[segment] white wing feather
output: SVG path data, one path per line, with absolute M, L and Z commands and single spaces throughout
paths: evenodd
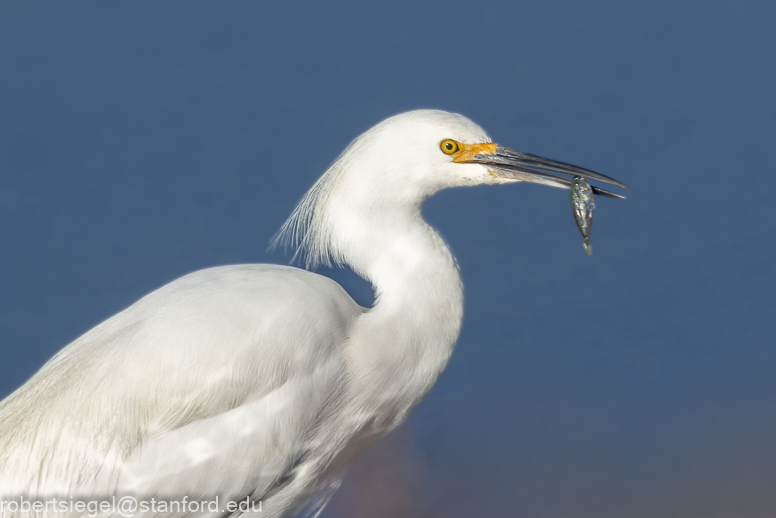
M 190 274 L 154 292 L 82 336 L 60 352 L 29 381 L 0 405 L 0 494 L 72 494 L 82 489 L 153 495 L 219 496 L 235 500 L 249 495 L 257 499 L 279 489 L 305 455 L 305 443 L 330 399 L 342 390 L 344 364 L 342 345 L 352 324 L 363 310 L 332 280 L 300 269 L 270 265 L 246 265 L 215 268 Z

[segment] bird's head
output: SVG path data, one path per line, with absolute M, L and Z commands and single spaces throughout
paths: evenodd
M 400 200 L 426 197 L 444 188 L 469 185 L 519 182 L 524 181 L 564 188 L 570 188 L 570 177 L 577 176 L 625 188 L 625 185 L 607 176 L 572 165 L 513 150 L 493 142 L 481 127 L 461 115 L 435 110 L 418 110 L 397 115 L 378 124 L 358 138 L 343 154 L 340 160 L 344 175 L 353 186 L 363 183 L 364 188 L 378 193 L 382 198 L 394 196 Z M 605 196 L 622 197 L 594 186 L 594 192 Z M 363 192 L 361 199 L 368 199 Z
M 401 233 L 419 212 L 423 200 L 441 189 L 459 186 L 527 181 L 563 188 L 570 188 L 571 178 L 576 176 L 624 187 L 620 182 L 589 170 L 513 150 L 494 143 L 483 129 L 463 116 L 436 110 L 418 110 L 397 115 L 378 124 L 354 140 L 302 200 L 274 240 L 274 245 L 290 245 L 305 253 L 308 265 L 336 262 L 355 262 L 353 250 L 377 249 L 382 235 L 389 230 Z M 593 192 L 605 196 L 622 197 L 594 186 Z

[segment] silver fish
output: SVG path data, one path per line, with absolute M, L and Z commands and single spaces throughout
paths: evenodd
M 571 181 L 571 200 L 574 217 L 578 228 L 583 238 L 585 249 L 588 255 L 592 255 L 592 246 L 589 237 L 592 224 L 593 213 L 595 206 L 592 189 L 587 180 L 578 176 L 574 176 Z

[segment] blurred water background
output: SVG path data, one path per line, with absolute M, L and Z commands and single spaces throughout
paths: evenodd
M 598 199 L 591 258 L 586 256 L 564 191 L 531 185 L 459 189 L 441 193 L 426 203 L 425 216 L 443 234 L 458 257 L 466 288 L 466 316 L 457 351 L 440 382 L 407 424 L 356 466 L 324 516 L 441 517 L 499 516 L 629 518 L 771 517 L 776 515 L 776 321 L 776 177 L 771 154 L 776 140 L 776 4 L 762 1 L 450 2 L 147 2 L 5 2 L 0 5 L 0 396 L 12 392 L 65 344 L 148 292 L 188 272 L 218 264 L 289 261 L 289 255 L 265 252 L 268 241 L 309 187 L 353 138 L 385 117 L 414 108 L 438 108 L 465 114 L 505 146 L 595 169 L 630 184 L 628 201 Z M 370 288 L 347 271 L 327 271 L 365 305 L 371 300 Z

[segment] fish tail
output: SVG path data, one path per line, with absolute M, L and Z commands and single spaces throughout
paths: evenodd
M 591 242 L 589 238 L 584 238 L 584 246 L 585 250 L 587 253 L 587 255 L 592 255 L 592 246 Z

